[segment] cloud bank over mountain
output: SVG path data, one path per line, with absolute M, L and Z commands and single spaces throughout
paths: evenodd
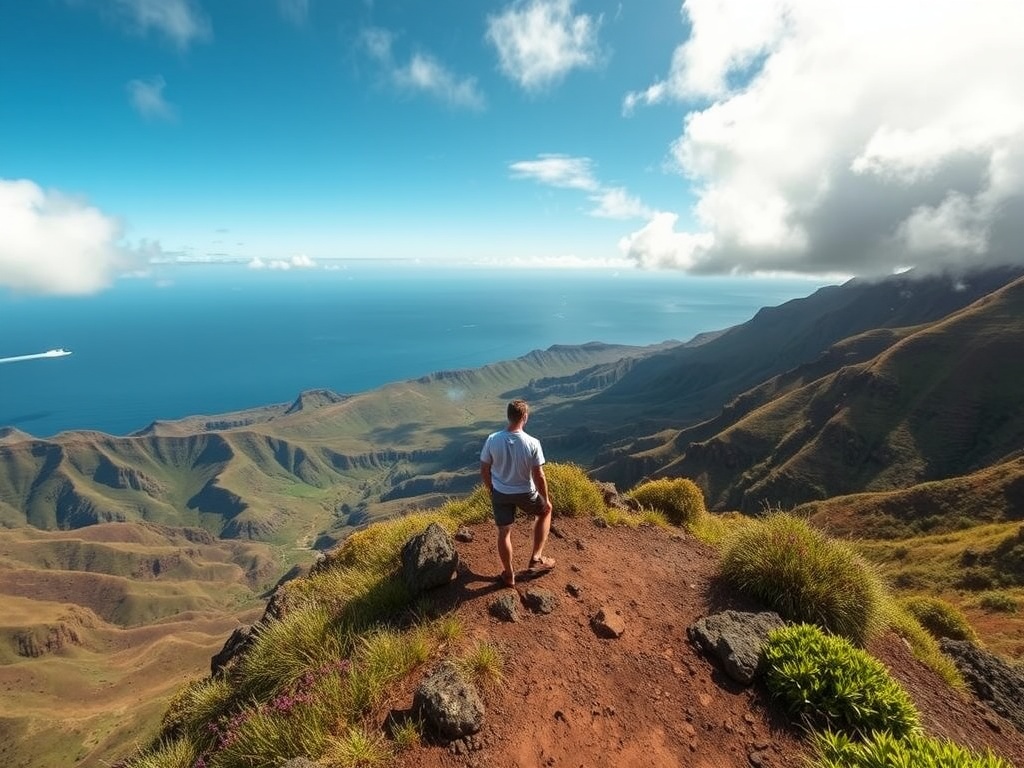
M 687 0 L 682 9 L 692 33 L 676 50 L 667 77 L 624 97 L 624 113 L 668 101 L 692 106 L 670 158 L 695 189 L 694 226 L 681 226 L 678 213 L 661 212 L 619 243 L 623 254 L 644 267 L 672 267 L 703 274 L 764 271 L 876 274 L 913 266 L 931 269 L 1024 261 L 1024 77 L 1024 53 L 1019 31 L 1024 25 L 1024 5 L 1016 0 L 905 0 L 896 4 L 873 0 L 854 4 L 832 0 Z

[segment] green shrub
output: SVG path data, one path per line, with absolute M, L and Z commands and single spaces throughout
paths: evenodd
M 985 610 L 1006 613 L 1015 613 L 1018 608 L 1018 602 L 1013 596 L 1006 592 L 1000 591 L 991 591 L 982 594 L 979 598 L 978 605 Z
M 983 754 L 976 753 L 949 741 L 937 739 L 914 733 L 899 739 L 886 732 L 876 732 L 863 741 L 854 741 L 845 735 L 829 732 L 814 735 L 814 746 L 817 756 L 811 763 L 812 768 L 885 768 L 903 766 L 918 768 L 1012 768 L 1011 764 L 987 751 Z
M 559 517 L 571 517 L 595 515 L 605 509 L 604 496 L 601 490 L 583 468 L 571 463 L 549 463 L 544 466 L 548 487 L 549 497 L 553 507 L 553 515 Z
M 884 625 L 885 590 L 877 573 L 869 563 L 848 546 L 829 538 L 803 520 L 789 514 L 775 512 L 762 519 L 758 524 L 739 527 L 725 543 L 720 572 L 723 579 L 739 591 L 760 601 L 787 619 L 813 623 L 860 643 Z
M 764 650 L 767 688 L 791 713 L 805 718 L 814 726 L 831 728 L 856 736 L 866 736 L 875 731 L 886 730 L 898 736 L 910 734 L 919 728 L 918 714 L 909 696 L 889 674 L 884 665 L 842 637 L 826 634 L 813 625 L 800 624 L 771 632 Z
M 913 596 L 901 599 L 900 604 L 936 639 L 946 638 L 965 641 L 977 642 L 977 635 L 964 614 L 955 606 L 939 598 L 924 596 Z
M 663 478 L 643 483 L 628 492 L 626 496 L 644 507 L 652 508 L 662 512 L 667 516 L 670 522 L 678 526 L 693 525 L 706 513 L 705 501 L 702 491 L 693 481 L 687 478 Z

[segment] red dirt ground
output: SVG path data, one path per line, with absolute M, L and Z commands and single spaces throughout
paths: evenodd
M 519 623 L 503 623 L 489 614 L 488 605 L 504 590 L 493 581 L 500 568 L 494 549 L 494 528 L 486 525 L 474 527 L 475 541 L 457 544 L 461 562 L 458 579 L 431 595 L 441 609 L 451 609 L 461 618 L 467 644 L 479 638 L 497 645 L 504 658 L 504 684 L 482 691 L 486 712 L 483 729 L 469 744 L 419 746 L 400 757 L 404 768 L 506 768 L 620 766 L 718 768 L 800 766 L 807 751 L 802 735 L 760 687 L 739 687 L 690 644 L 685 630 L 698 618 L 726 608 L 751 609 L 750 605 L 715 586 L 716 552 L 688 535 L 654 528 L 598 528 L 591 519 L 558 520 L 545 553 L 558 559 L 555 571 L 530 579 L 520 576 L 518 591 L 540 586 L 555 594 L 559 604 L 551 615 L 533 614 L 521 606 Z M 889 634 L 872 643 L 869 650 L 888 665 L 916 702 L 927 731 L 976 748 L 987 748 L 1024 767 L 1024 735 L 985 706 L 954 691 L 912 656 L 901 639 Z M 617 610 L 625 623 L 625 634 L 614 640 L 598 638 L 589 621 L 602 605 Z M 519 561 L 528 558 L 529 523 L 520 522 L 512 535 Z M 400 710 L 411 706 L 413 682 L 391 705 Z M 570 595 L 569 584 L 579 588 L 579 597 Z

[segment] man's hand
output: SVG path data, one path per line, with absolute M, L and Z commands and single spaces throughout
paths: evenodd
M 487 489 L 489 493 L 493 493 L 493 487 L 491 475 L 491 464 L 489 463 L 481 462 L 480 469 L 481 478 L 484 485 Z

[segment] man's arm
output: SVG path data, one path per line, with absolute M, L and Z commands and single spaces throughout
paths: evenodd
M 493 485 L 491 475 L 491 463 L 481 461 L 480 468 L 480 473 L 482 481 L 488 492 L 493 491 Z
M 535 485 L 539 494 L 544 502 L 546 513 L 552 512 L 552 505 L 548 494 L 548 490 L 546 478 L 542 465 L 537 465 L 532 468 L 532 474 Z

